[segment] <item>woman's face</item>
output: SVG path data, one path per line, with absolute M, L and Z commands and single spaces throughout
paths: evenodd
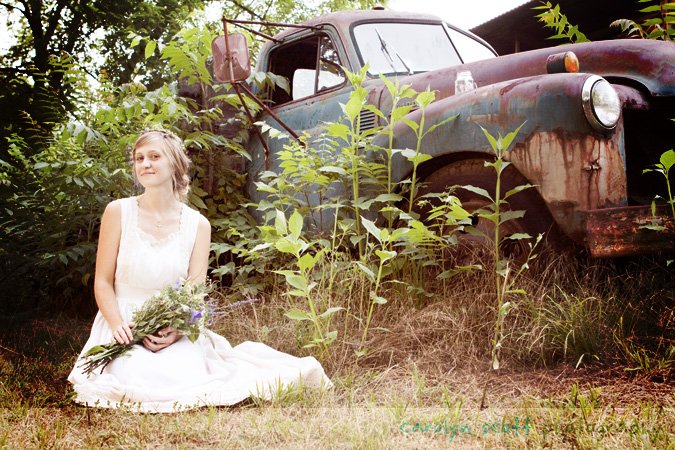
M 140 184 L 145 188 L 162 186 L 167 185 L 171 189 L 174 170 L 170 160 L 159 144 L 160 140 L 156 139 L 150 141 L 143 145 L 136 148 L 134 155 L 134 166 L 136 177 Z

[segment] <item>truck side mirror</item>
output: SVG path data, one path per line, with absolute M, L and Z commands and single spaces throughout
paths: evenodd
M 214 73 L 217 80 L 224 83 L 231 83 L 247 79 L 251 72 L 250 61 L 246 37 L 240 33 L 217 36 L 212 42 L 212 49 L 214 61 Z

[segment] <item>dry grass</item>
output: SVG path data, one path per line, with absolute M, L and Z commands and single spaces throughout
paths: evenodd
M 625 371 L 632 366 L 616 337 L 618 317 L 624 317 L 623 341 L 640 342 L 671 339 L 672 323 L 663 317 L 673 313 L 673 280 L 658 281 L 659 268 L 593 267 L 566 258 L 531 270 L 520 284 L 530 295 L 511 299 L 518 305 L 507 318 L 507 343 L 502 352 L 502 369 L 489 380 L 488 408 L 480 409 L 480 397 L 487 380 L 493 300 L 489 274 L 462 275 L 449 282 L 426 286 L 430 296 L 412 296 L 396 284 L 385 285 L 388 304 L 376 308 L 372 326 L 388 329 L 369 332 L 365 356 L 355 357 L 363 330 L 358 320 L 342 311 L 333 316 L 330 328 L 339 330 L 338 340 L 331 345 L 331 356 L 322 362 L 336 386 L 329 391 L 293 391 L 280 393 L 273 402 L 250 400 L 235 406 L 161 415 L 79 408 L 70 401 L 70 389 L 65 379 L 88 332 L 89 323 L 62 317 L 17 323 L 7 322 L 0 333 L 0 449 L 50 448 L 191 449 L 279 449 L 313 448 L 332 449 L 563 448 L 675 448 L 675 392 L 670 369 Z M 301 346 L 312 331 L 282 315 L 289 306 L 285 297 L 270 298 L 236 309 L 219 320 L 216 328 L 234 344 L 253 339 L 298 356 L 311 352 Z M 332 295 L 318 298 L 324 306 L 349 305 L 354 316 L 366 312 L 364 288 L 352 272 L 344 271 Z M 566 326 L 573 330 L 590 329 L 597 352 L 575 368 L 579 356 L 570 354 L 555 337 L 568 332 Z M 547 315 L 545 311 L 567 311 L 579 303 L 596 317 L 575 316 L 572 323 Z

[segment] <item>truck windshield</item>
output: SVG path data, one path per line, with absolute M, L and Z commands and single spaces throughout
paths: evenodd
M 440 24 L 402 23 L 367 23 L 356 26 L 353 31 L 357 47 L 363 64 L 369 62 L 369 75 L 384 74 L 406 74 L 424 72 L 462 64 L 462 60 L 452 44 L 444 26 Z M 477 45 L 482 46 L 478 41 L 474 41 Z M 486 54 L 491 52 L 486 48 Z

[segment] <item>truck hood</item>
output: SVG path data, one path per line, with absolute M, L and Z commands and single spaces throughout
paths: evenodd
M 547 60 L 550 55 L 571 51 L 575 53 L 579 60 L 579 72 L 599 75 L 616 84 L 625 84 L 647 92 L 656 97 L 675 96 L 675 43 L 649 40 L 612 40 L 555 47 L 508 55 L 414 75 L 401 79 L 401 84 L 412 84 L 413 88 L 424 90 L 428 86 L 438 93 L 437 98 L 454 95 L 454 81 L 458 72 L 470 70 L 479 88 L 500 82 L 547 74 Z

